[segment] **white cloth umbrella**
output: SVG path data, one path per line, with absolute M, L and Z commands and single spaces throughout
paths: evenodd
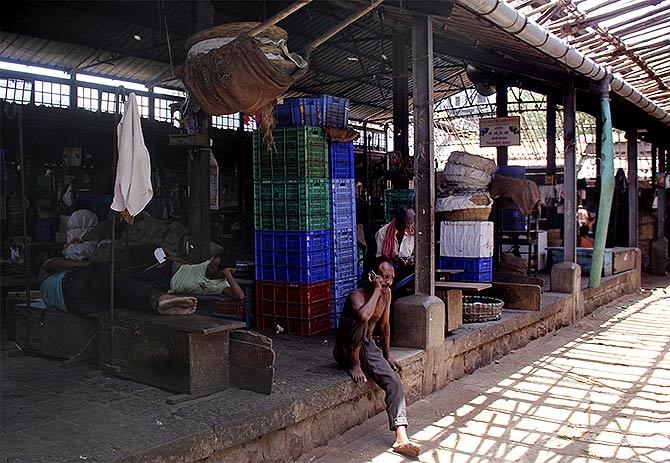
M 110 209 L 119 212 L 127 211 L 127 216 L 134 217 L 141 212 L 153 197 L 153 193 L 151 181 L 151 169 L 149 153 L 144 143 L 139 112 L 135 94 L 130 93 L 125 104 L 124 114 L 117 128 L 118 159 L 113 202 Z

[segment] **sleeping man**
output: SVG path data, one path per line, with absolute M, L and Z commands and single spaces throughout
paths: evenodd
M 216 256 L 200 264 L 192 265 L 167 262 L 143 271 L 130 273 L 119 273 L 115 275 L 114 292 L 115 306 L 161 315 L 182 315 L 195 313 L 197 307 L 197 299 L 193 296 L 201 294 L 225 294 L 237 300 L 244 299 L 244 294 L 232 275 L 231 269 L 222 265 L 222 256 Z M 62 258 L 53 258 L 44 262 L 39 273 L 40 289 L 42 298 L 47 306 L 74 313 L 81 316 L 93 316 L 101 311 L 110 310 L 111 267 L 108 263 L 90 263 Z

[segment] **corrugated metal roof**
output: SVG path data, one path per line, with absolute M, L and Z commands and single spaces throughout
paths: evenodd
M 0 30 L 0 59 L 31 63 L 65 70 L 78 69 L 88 73 L 114 78 L 150 82 L 164 86 L 182 87 L 172 76 L 167 42 L 169 37 L 173 64 L 180 64 L 185 57 L 184 43 L 189 31 L 191 3 L 187 2 L 166 2 L 25 1 L 4 3 Z M 352 102 L 351 117 L 362 120 L 388 121 L 391 117 L 392 107 L 392 34 L 408 33 L 411 16 L 406 9 L 384 4 L 380 13 L 369 14 L 316 50 L 311 59 L 309 72 L 290 90 L 296 93 L 328 93 L 349 98 Z M 467 63 L 477 63 L 512 74 L 527 75 L 536 82 L 558 85 L 572 72 L 545 55 L 456 4 L 449 19 L 437 18 L 435 41 L 435 101 L 472 86 L 463 73 Z M 339 19 L 367 2 L 359 0 L 318 0 L 279 23 L 289 32 L 289 49 L 299 52 L 312 39 L 320 35 Z M 213 2 L 215 24 L 267 18 L 291 2 L 287 1 L 250 1 Z M 520 8 L 538 9 L 551 2 L 562 5 L 569 0 L 509 0 Z M 646 93 L 670 104 L 662 90 L 651 88 Z M 588 25 L 573 33 L 576 39 L 592 32 Z M 656 68 L 665 69 L 665 60 L 661 59 Z M 558 10 L 555 26 L 562 23 Z M 666 5 L 670 0 L 662 0 L 659 4 Z M 598 3 L 604 0 L 585 0 Z

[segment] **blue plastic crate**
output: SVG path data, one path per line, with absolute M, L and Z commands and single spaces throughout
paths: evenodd
M 493 257 L 481 258 L 447 257 L 439 257 L 438 265 L 440 269 L 444 269 L 463 270 L 463 273 L 453 274 L 449 276 L 449 280 L 456 281 L 483 282 L 488 282 L 492 281 L 493 271 Z
M 333 141 L 329 143 L 329 150 L 331 173 L 331 178 L 355 178 L 355 172 L 354 149 L 353 142 L 341 142 Z
M 500 166 L 497 171 L 498 174 L 504 176 L 523 179 L 525 178 L 526 168 L 525 166 Z
M 358 271 L 358 266 L 356 261 L 349 261 L 345 262 L 338 262 L 334 263 L 332 271 L 334 281 L 353 279 L 354 281 L 357 277 Z
M 332 277 L 332 271 L 330 263 L 319 266 L 300 266 L 296 267 L 284 266 L 262 265 L 256 264 L 256 279 L 260 280 L 282 282 L 309 284 L 331 279 Z
M 346 296 L 352 292 L 356 287 L 356 279 L 352 277 L 344 277 L 346 278 L 333 279 L 333 285 L 332 294 L 334 299 Z
M 527 216 L 522 213 L 518 208 L 497 209 L 496 218 L 496 225 L 499 230 L 506 231 L 526 231 L 527 227 Z
M 350 229 L 356 227 L 356 208 L 355 185 L 355 179 L 349 179 L 339 178 L 331 180 L 332 204 L 331 209 L 333 225 L 334 230 Z
M 333 248 L 332 256 L 335 263 L 353 261 L 357 260 L 358 254 L 357 249 L 355 228 L 348 228 L 350 229 L 333 230 L 331 240 Z
M 332 278 L 331 245 L 331 230 L 325 230 L 305 232 L 301 231 L 279 231 L 257 230 L 255 234 L 256 248 L 255 252 L 256 260 L 256 280 L 302 283 L 308 284 Z
M 276 105 L 274 112 L 276 123 L 276 127 L 288 127 L 311 126 L 317 127 L 322 125 L 322 112 L 321 108 L 322 102 L 321 98 L 315 97 L 306 97 L 302 98 L 286 98 L 282 104 Z
M 349 104 L 349 99 L 326 95 L 321 95 L 321 125 L 326 127 L 343 128 L 348 128 Z

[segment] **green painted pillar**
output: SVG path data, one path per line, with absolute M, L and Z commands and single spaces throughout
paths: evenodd
M 601 107 L 600 116 L 602 120 L 602 134 L 601 143 L 602 151 L 600 167 L 601 183 L 596 233 L 590 274 L 589 287 L 594 288 L 600 286 L 605 248 L 614 190 L 614 154 L 610 100 L 609 96 L 611 76 L 607 75 L 599 84 L 599 95 Z

